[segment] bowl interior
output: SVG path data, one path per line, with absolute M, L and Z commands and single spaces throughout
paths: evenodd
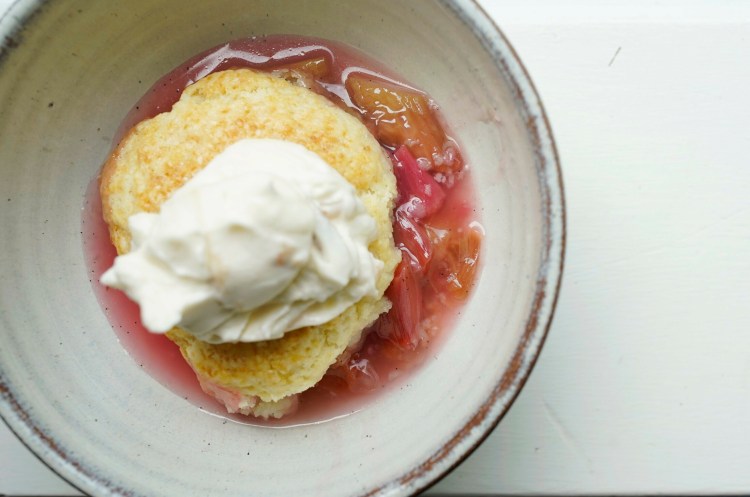
M 550 144 L 529 132 L 544 116 L 518 104 L 521 98 L 533 98 L 533 91 L 514 80 L 522 72 L 508 51 L 493 53 L 503 39 L 480 39 L 465 20 L 474 19 L 476 29 L 492 30 L 471 2 L 401 2 L 397 0 L 278 2 L 272 0 L 192 2 L 173 0 L 117 2 L 48 1 L 37 11 L 33 2 L 20 0 L 0 25 L 8 33 L 17 19 L 34 12 L 0 65 L 0 330 L 0 413 L 35 452 L 76 486 L 91 494 L 164 495 L 307 495 L 406 494 L 423 487 L 454 465 L 483 435 L 507 407 L 532 362 L 552 310 L 562 239 L 556 178 L 544 177 L 555 166 Z M 144 373 L 119 345 L 92 292 L 82 251 L 81 214 L 85 190 L 105 159 L 113 135 L 125 113 L 155 80 L 193 54 L 232 38 L 273 33 L 303 34 L 343 41 L 366 52 L 432 95 L 442 108 L 473 169 L 485 233 L 481 278 L 472 298 L 439 352 L 401 388 L 387 393 L 358 413 L 326 423 L 282 429 L 265 429 L 225 422 L 196 408 Z

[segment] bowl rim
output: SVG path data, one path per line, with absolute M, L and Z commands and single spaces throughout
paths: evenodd
M 365 493 L 363 497 L 372 497 L 394 492 L 417 494 L 436 484 L 470 456 L 492 432 L 510 408 L 528 379 L 539 356 L 551 325 L 561 286 L 566 246 L 566 224 L 565 201 L 561 167 L 550 124 L 539 95 L 516 51 L 495 22 L 477 0 L 436 0 L 467 26 L 489 54 L 511 88 L 517 105 L 525 119 L 526 129 L 534 149 L 542 201 L 543 232 L 542 257 L 530 314 L 523 333 L 503 375 L 486 400 L 468 421 L 454 433 L 447 443 L 417 466 L 405 470 L 402 475 Z M 24 446 L 46 466 L 73 487 L 86 494 L 80 482 L 100 494 L 132 497 L 132 492 L 103 479 L 86 468 L 85 463 L 71 456 L 65 448 L 59 446 L 51 435 L 46 433 L 17 400 L 0 372 L 0 417 Z M 14 0 L 0 19 L 0 34 L 4 34 L 0 47 L 0 65 L 10 51 L 19 45 L 18 33 L 40 12 L 49 0 Z

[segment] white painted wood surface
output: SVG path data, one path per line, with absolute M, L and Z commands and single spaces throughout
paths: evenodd
M 534 494 L 750 493 L 750 432 L 745 421 L 750 415 L 750 63 L 750 1 L 647 1 L 627 2 L 580 0 L 559 6 L 552 0 L 481 0 L 519 52 L 539 90 L 550 117 L 563 164 L 569 222 L 566 270 L 556 318 L 540 360 L 525 389 L 500 426 L 479 450 L 433 490 L 437 493 Z M 0 425 L 0 495 L 78 495 L 44 467 L 4 427 Z M 7 8 L 11 0 L 0 0 L 0 10 Z

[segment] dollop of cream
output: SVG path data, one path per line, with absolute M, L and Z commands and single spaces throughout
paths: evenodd
M 164 333 L 176 326 L 209 343 L 248 342 L 276 339 L 293 330 L 328 322 L 365 296 L 377 296 L 375 281 L 383 265 L 367 248 L 377 235 L 375 220 L 366 211 L 353 186 L 320 157 L 303 146 L 279 139 L 243 139 L 229 146 L 166 200 L 158 213 L 141 213 L 130 216 L 131 252 L 117 257 L 112 267 L 100 277 L 103 284 L 122 290 L 140 306 L 143 325 L 153 333 Z

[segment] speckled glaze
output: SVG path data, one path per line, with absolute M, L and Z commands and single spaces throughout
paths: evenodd
M 402 2 L 394 0 L 283 2 L 273 0 L 192 2 L 174 0 L 115 2 L 18 0 L 0 23 L 3 45 L 0 66 L 0 341 L 0 415 L 31 450 L 74 486 L 91 495 L 154 496 L 410 495 L 428 487 L 466 457 L 492 430 L 518 394 L 536 359 L 552 317 L 561 275 L 564 250 L 564 209 L 560 170 L 549 126 L 536 92 L 511 46 L 472 0 Z M 180 398 L 139 369 L 118 344 L 91 291 L 82 252 L 80 218 L 85 188 L 100 168 L 121 118 L 153 81 L 191 55 L 228 39 L 267 33 L 294 33 L 341 40 L 367 52 L 430 93 L 441 105 L 473 169 L 487 234 L 483 250 L 484 266 L 476 292 L 441 350 L 403 387 L 388 393 L 358 413 L 324 423 L 281 429 L 249 427 L 213 417 Z

